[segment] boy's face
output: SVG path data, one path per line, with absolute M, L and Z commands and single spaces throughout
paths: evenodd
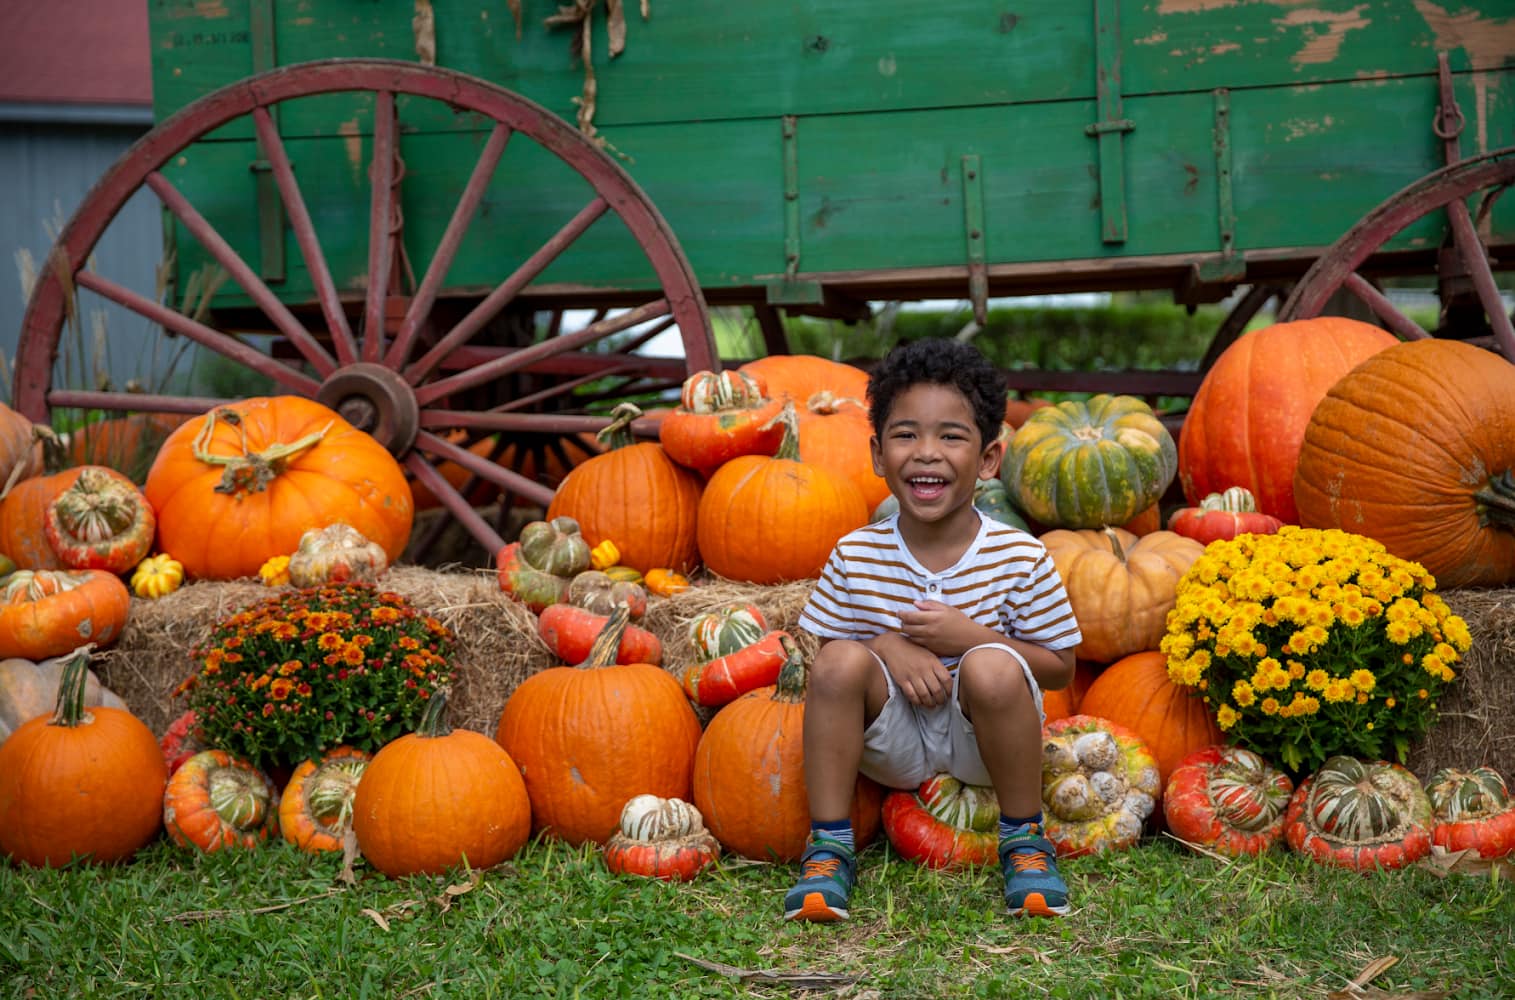
M 952 386 L 919 383 L 896 396 L 880 435 L 871 438 L 874 472 L 884 477 L 893 495 L 900 501 L 901 514 L 922 522 L 936 522 L 972 504 L 977 479 L 996 476 L 1002 455 L 999 441 L 983 442 L 967 399 Z

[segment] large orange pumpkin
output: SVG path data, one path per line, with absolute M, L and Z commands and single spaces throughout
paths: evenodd
M 591 548 L 609 539 L 619 549 L 622 564 L 644 573 L 653 568 L 669 568 L 687 573 L 701 560 L 696 537 L 696 521 L 702 485 L 697 474 L 673 461 L 658 443 L 632 443 L 630 425 L 641 413 L 633 404 L 622 404 L 613 411 L 612 423 L 600 433 L 609 450 L 578 465 L 563 481 L 545 514 L 548 521 L 560 516 L 574 517 Z
M 636 794 L 688 800 L 695 748 L 700 738 L 700 723 L 674 676 L 651 664 L 616 664 L 616 654 L 630 615 L 624 603 L 614 610 L 584 664 L 545 669 L 524 680 L 508 697 L 499 721 L 496 739 L 520 768 L 531 802 L 534 826 L 573 844 L 606 842 L 618 828 L 623 806 Z
M 192 577 L 215 579 L 254 577 L 269 558 L 294 553 L 304 532 L 342 521 L 383 548 L 391 563 L 397 560 L 409 539 L 413 518 L 412 496 L 402 468 L 381 444 L 317 401 L 293 396 L 253 398 L 216 408 L 176 429 L 164 444 L 148 474 L 144 490 L 159 518 L 159 548 L 172 554 Z
M 800 857 L 808 838 L 810 821 L 803 765 L 803 735 L 806 664 L 793 643 L 777 683 L 750 691 L 721 708 L 706 727 L 695 754 L 693 798 L 709 829 L 726 849 L 745 858 L 792 863 Z M 858 849 L 870 842 L 881 828 L 883 791 L 874 781 L 859 775 L 850 814 Z
M 856 486 L 843 476 L 803 460 L 799 450 L 793 407 L 786 403 L 784 440 L 775 456 L 744 456 L 731 460 L 717 470 L 706 485 L 698 510 L 698 544 L 708 570 L 728 579 L 765 585 L 818 577 L 838 539 L 868 522 L 869 510 Z
M 84 707 L 89 651 L 79 650 L 64 667 L 55 714 L 42 714 L 21 725 L 0 747 L 0 854 L 34 866 L 62 866 L 77 856 L 104 863 L 126 859 L 154 838 L 160 827 L 166 768 L 158 743 L 149 729 L 128 710 L 101 706 Z
M 1093 682 L 1079 703 L 1079 713 L 1109 720 L 1131 729 L 1144 741 L 1157 761 L 1161 786 L 1165 786 L 1170 774 L 1188 754 L 1203 747 L 1224 741 L 1209 705 L 1186 688 L 1175 684 L 1168 677 L 1166 654 L 1155 651 L 1143 651 L 1124 657 L 1107 667 Z
M 1396 556 L 1423 564 L 1442 588 L 1500 586 L 1515 582 L 1515 366 L 1490 352 L 1457 341 L 1421 340 L 1399 344 L 1365 361 L 1331 388 L 1306 427 L 1295 484 L 1301 523 L 1309 527 L 1338 528 L 1377 539 Z
M 860 400 L 866 400 L 869 377 L 867 372 L 853 365 L 813 355 L 770 355 L 746 363 L 738 370 L 762 377 L 770 398 L 793 402 L 796 407 L 802 406 L 818 392 L 827 391 L 838 397 L 848 397 Z
M 1204 378 L 1186 416 L 1179 441 L 1179 476 L 1186 499 L 1193 506 L 1206 496 L 1237 485 L 1251 490 L 1259 510 L 1288 523 L 1298 523 L 1292 483 L 1305 429 L 1313 410 L 1333 384 L 1360 362 L 1397 342 L 1391 334 L 1367 323 L 1336 317 L 1322 317 L 1272 325 L 1244 335 L 1223 352 Z
M 1138 537 L 1120 528 L 1049 531 L 1041 536 L 1061 578 L 1083 636 L 1075 651 L 1078 657 L 1106 665 L 1135 652 L 1157 648 L 1165 631 L 1167 614 L 1176 604 L 1175 591 L 1177 582 L 1204 550 L 1203 544 L 1165 530 Z
M 870 512 L 891 495 L 886 480 L 874 471 L 870 446 L 873 430 L 865 402 L 859 398 L 842 397 L 824 390 L 811 396 L 797 411 L 800 452 L 808 463 L 824 467 L 845 476 L 859 489 Z

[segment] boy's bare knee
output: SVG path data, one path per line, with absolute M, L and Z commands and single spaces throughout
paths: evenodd
M 873 674 L 879 669 L 873 653 L 861 642 L 840 639 L 827 642 L 816 655 L 810 668 L 807 686 L 807 698 L 818 695 L 858 693 L 866 689 Z
M 960 699 L 966 708 L 978 707 L 992 710 L 1006 708 L 1031 698 L 1031 692 L 1021 665 L 1016 658 L 1001 650 L 980 649 L 965 657 L 958 667 Z

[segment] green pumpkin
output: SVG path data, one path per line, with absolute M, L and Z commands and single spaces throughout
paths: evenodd
M 982 479 L 977 481 L 974 493 L 974 506 L 995 521 L 1029 532 L 1027 523 L 1014 508 L 1004 483 L 997 479 Z M 880 521 L 898 511 L 899 505 L 897 498 L 890 494 L 876 507 L 871 517 L 871 522 Z
M 1157 501 L 1177 474 L 1177 447 L 1172 437 L 1147 404 L 1135 396 L 1099 394 L 1086 401 L 1066 401 L 1035 411 L 1009 441 L 1001 475 L 1013 498 L 1028 516 L 1050 527 L 1085 529 L 1124 524 Z

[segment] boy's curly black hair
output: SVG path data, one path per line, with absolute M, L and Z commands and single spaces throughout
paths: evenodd
M 1003 376 L 975 347 L 951 338 L 926 338 L 900 344 L 872 369 L 868 385 L 869 415 L 875 434 L 881 435 L 895 398 L 905 390 L 919 384 L 936 384 L 955 388 L 968 400 L 981 436 L 981 447 L 997 439 L 1004 418 L 1006 389 Z

